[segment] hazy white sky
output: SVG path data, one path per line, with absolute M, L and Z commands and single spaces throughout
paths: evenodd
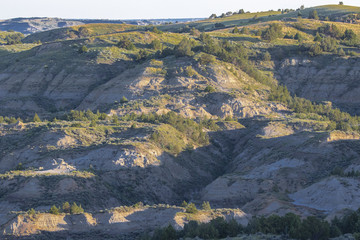
M 339 0 L 242 0 L 1 0 L 1 4 L 0 19 L 5 19 L 17 17 L 50 17 L 73 18 L 90 18 L 113 19 L 134 19 L 167 18 L 184 18 L 207 17 L 214 13 L 218 14 L 229 11 L 236 11 L 242 8 L 247 11 L 258 11 L 283 8 L 297 8 L 304 4 L 307 7 L 328 4 L 338 4 Z M 360 6 L 360 0 L 344 0 L 344 5 Z

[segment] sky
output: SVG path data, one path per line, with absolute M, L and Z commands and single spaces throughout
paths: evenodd
M 273 9 L 298 8 L 302 5 L 308 7 L 329 4 L 338 4 L 339 0 L 298 0 L 296 1 L 288 0 L 194 0 L 2 0 L 0 15 L 0 19 L 6 19 L 18 17 L 54 17 L 78 19 L 145 19 L 168 18 L 197 18 L 208 17 L 213 13 L 218 15 L 224 12 L 242 10 L 254 12 Z M 344 0 L 344 5 L 360 6 L 360 0 Z

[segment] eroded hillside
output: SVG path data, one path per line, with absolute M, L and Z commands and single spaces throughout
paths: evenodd
M 359 118 L 353 115 L 358 109 L 358 38 L 360 28 L 355 24 L 334 22 L 353 15 L 353 8 L 323 6 L 317 9 L 322 20 L 297 18 L 294 13 L 265 12 L 255 22 L 253 14 L 240 14 L 193 23 L 184 29 L 184 23 L 154 27 L 140 27 L 121 24 L 91 24 L 58 29 L 29 35 L 19 43 L 0 46 L 0 113 L 0 171 L 0 223 L 3 235 L 7 237 L 42 237 L 46 231 L 49 237 L 61 237 L 69 235 L 79 239 L 105 235 L 110 239 L 121 234 L 132 238 L 137 234 L 170 224 L 180 231 L 191 219 L 206 223 L 219 216 L 246 225 L 253 215 L 267 216 L 294 213 L 303 217 L 314 216 L 331 218 L 359 208 Z M 70 210 L 64 207 L 65 202 L 81 204 L 82 211 Z M 182 201 L 204 206 L 200 212 L 188 207 L 193 206 Z M 315 9 L 305 9 L 301 14 L 310 13 Z M 97 233 L 92 236 L 85 232 Z

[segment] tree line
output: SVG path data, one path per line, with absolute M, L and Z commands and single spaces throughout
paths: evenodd
M 344 234 L 352 234 L 356 239 L 360 239 L 360 209 L 352 212 L 341 218 L 336 217 L 330 222 L 314 216 L 310 216 L 301 220 L 300 216 L 288 212 L 285 216 L 274 215 L 267 217 L 256 217 L 252 218 L 246 227 L 238 223 L 233 219 L 228 221 L 221 217 L 216 218 L 207 223 L 199 223 L 195 221 L 191 221 L 185 225 L 182 230 L 177 231 L 170 225 L 164 228 L 156 230 L 152 236 L 146 234 L 140 238 L 143 240 L 175 240 L 183 238 L 192 238 L 199 237 L 203 239 L 216 239 L 230 237 L 235 237 L 240 234 L 254 234 L 259 233 L 279 235 L 283 236 L 287 238 L 303 240 L 325 240 L 331 238 L 338 237 Z

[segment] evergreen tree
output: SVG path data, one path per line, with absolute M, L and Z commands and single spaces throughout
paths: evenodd
M 73 214 L 79 214 L 84 213 L 84 210 L 81 206 L 81 205 L 78 206 L 74 201 L 72 205 L 71 204 L 70 213 Z
M 35 215 L 36 214 L 36 210 L 35 212 L 34 208 L 30 208 L 32 209 L 28 210 L 27 214 L 30 215 Z
M 124 96 L 120 99 L 120 103 L 127 103 L 128 101 L 128 99 Z
M 65 213 L 70 213 L 71 210 L 69 209 L 71 208 L 69 202 L 64 202 L 66 203 L 63 203 L 62 207 L 62 211 Z
M 191 213 L 193 214 L 198 212 L 198 211 L 194 203 L 189 203 L 186 208 L 186 213 Z
M 50 211 L 48 211 L 52 214 L 57 215 L 59 214 L 59 210 L 54 204 L 50 209 Z
M 202 204 L 202 205 L 201 209 L 205 211 L 211 211 L 211 207 L 209 202 L 207 201 L 206 203 L 205 200 Z
M 184 200 L 181 205 L 181 207 L 182 207 L 186 208 L 188 205 L 188 203 Z
M 33 118 L 33 122 L 42 122 L 40 118 L 36 112 Z
M 314 40 L 314 41 L 319 42 L 321 42 L 322 39 L 319 33 L 320 32 L 317 32 L 315 37 Z

